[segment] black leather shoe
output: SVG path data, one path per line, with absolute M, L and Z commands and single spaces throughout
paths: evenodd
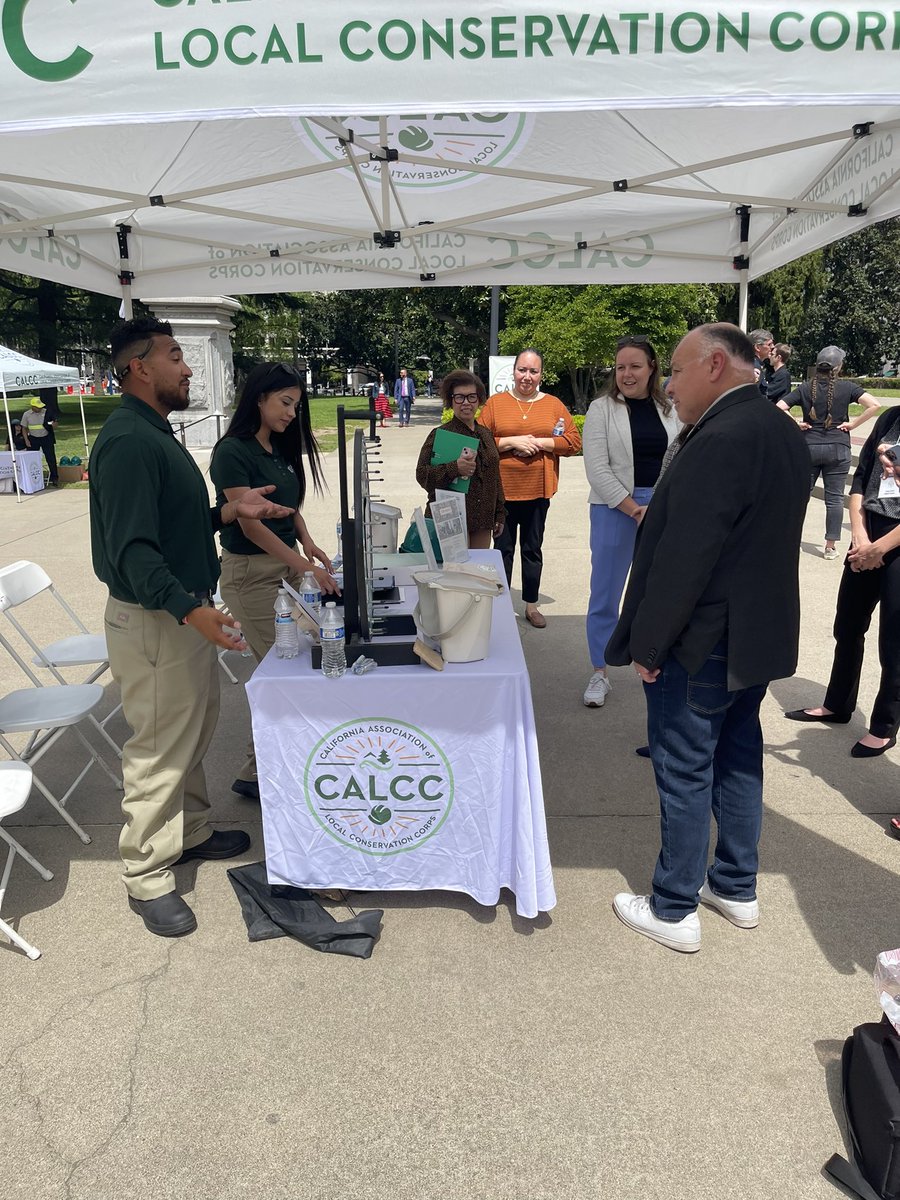
M 650 747 L 646 745 L 635 748 L 635 754 L 643 758 L 650 759 Z
M 176 892 L 170 892 L 158 898 L 142 901 L 129 896 L 128 901 L 130 908 L 141 917 L 148 931 L 161 937 L 179 937 L 190 933 L 197 928 L 196 916 L 186 902 Z
M 870 747 L 860 742 L 855 743 L 850 752 L 851 756 L 855 758 L 871 758 L 879 756 L 895 746 L 897 740 L 895 735 L 882 747 L 878 748 L 874 747 Z
M 259 786 L 257 781 L 249 781 L 240 779 L 236 779 L 231 786 L 231 790 L 235 793 L 245 798 L 256 801 L 260 800 Z
M 248 834 L 239 830 L 233 831 L 216 831 L 205 841 L 184 851 L 180 857 L 173 865 L 180 865 L 193 860 L 215 860 L 232 858 L 245 852 L 252 842 Z
M 803 709 L 785 711 L 784 715 L 787 719 L 800 722 L 815 722 L 837 724 L 846 724 L 850 722 L 852 715 L 845 715 L 833 713 L 826 715 L 814 715 L 807 712 Z

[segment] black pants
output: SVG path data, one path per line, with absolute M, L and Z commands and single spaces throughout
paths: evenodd
M 40 449 L 43 453 L 49 469 L 49 477 L 51 482 L 58 482 L 58 470 L 54 439 L 49 434 L 42 438 L 32 438 L 31 443 L 32 450 Z
M 527 604 L 534 604 L 538 602 L 542 568 L 542 546 L 549 499 L 540 498 L 521 501 L 507 501 L 505 523 L 503 533 L 494 539 L 494 547 L 501 552 L 508 582 L 511 586 L 516 543 L 518 537 L 522 560 L 522 599 Z
M 875 607 L 880 603 L 878 651 L 881 667 L 881 680 L 869 723 L 869 732 L 876 737 L 889 738 L 895 735 L 900 725 L 900 548 L 887 554 L 882 568 L 855 573 L 845 564 L 839 591 L 833 632 L 836 642 L 832 671 L 823 706 L 838 714 L 851 714 L 856 707 L 864 650 L 864 642 Z M 896 522 L 867 512 L 866 521 L 870 539 L 874 541 L 896 527 Z

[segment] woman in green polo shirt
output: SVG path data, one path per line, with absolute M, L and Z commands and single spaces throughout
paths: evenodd
M 274 643 L 274 604 L 282 577 L 296 583 L 306 571 L 312 571 L 323 594 L 338 594 L 329 558 L 313 541 L 301 512 L 306 491 L 305 454 L 315 490 L 322 491 L 322 470 L 318 447 L 312 430 L 304 379 L 293 367 L 283 364 L 263 364 L 250 371 L 229 427 L 214 448 L 210 468 L 219 504 L 238 499 L 249 489 L 274 483 L 269 499 L 295 510 L 293 516 L 275 520 L 257 521 L 239 520 L 221 531 L 222 565 L 220 588 L 223 600 L 240 623 L 243 634 L 256 660 L 260 662 Z M 255 758 L 251 744 L 247 762 L 233 785 L 233 790 L 250 798 L 259 798 Z

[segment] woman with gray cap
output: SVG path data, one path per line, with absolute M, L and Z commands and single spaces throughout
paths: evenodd
M 810 383 L 804 383 L 776 403 L 787 412 L 794 404 L 801 407 L 801 416 L 797 423 L 805 433 L 812 463 L 810 489 L 814 487 L 821 473 L 825 498 L 826 518 L 824 559 L 837 559 L 836 543 L 840 538 L 843 516 L 844 488 L 851 461 L 850 431 L 876 415 L 880 406 L 878 401 L 857 384 L 837 378 L 844 362 L 845 352 L 836 346 L 826 346 L 817 355 L 815 374 Z M 864 411 L 851 420 L 848 407 L 854 403 L 862 404 Z

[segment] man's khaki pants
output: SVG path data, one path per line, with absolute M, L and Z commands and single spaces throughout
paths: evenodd
M 261 662 L 275 642 L 274 621 L 274 604 L 283 577 L 296 587 L 296 578 L 289 573 L 289 568 L 275 557 L 267 554 L 240 555 L 223 550 L 219 594 L 236 620 L 240 622 L 242 633 L 257 663 Z M 236 778 L 246 781 L 257 781 L 257 768 L 252 737 L 247 750 L 247 759 Z
M 124 866 L 123 880 L 130 895 L 139 900 L 155 899 L 174 890 L 175 882 L 170 867 L 185 850 L 205 841 L 211 834 L 203 759 L 215 729 L 220 705 L 216 647 L 189 626 L 182 626 L 166 611 L 153 611 L 109 597 L 106 609 L 105 628 L 111 672 L 120 687 L 124 716 L 134 732 L 123 748 L 124 826 L 118 843 Z

